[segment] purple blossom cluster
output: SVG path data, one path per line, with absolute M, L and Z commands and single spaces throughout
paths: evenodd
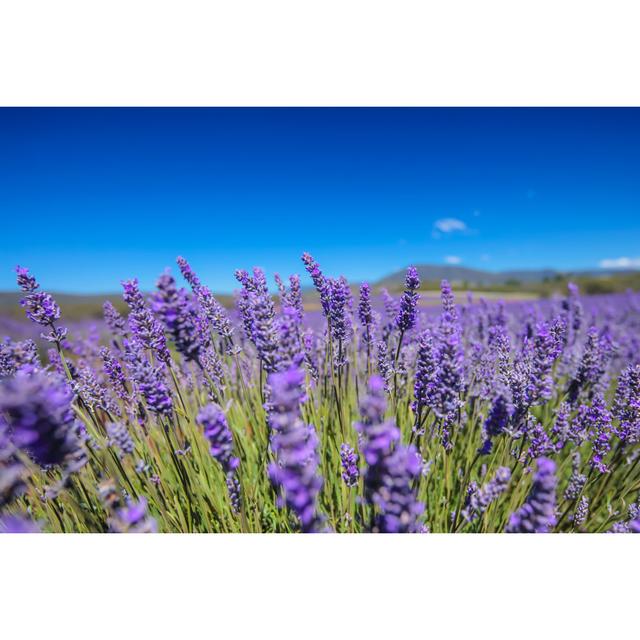
M 317 497 L 322 487 L 322 479 L 317 473 L 319 462 L 317 450 L 318 440 L 313 425 L 307 424 L 301 419 L 300 406 L 304 398 L 304 374 L 298 367 L 293 367 L 283 372 L 270 374 L 268 381 L 270 396 L 268 408 L 269 424 L 272 431 L 271 444 L 274 460 L 269 466 L 269 477 L 279 493 L 282 500 L 298 517 L 303 532 L 320 532 L 324 527 L 323 520 L 317 510 Z
M 363 457 L 367 465 L 364 477 L 365 498 L 371 506 L 373 516 L 370 523 L 370 531 L 385 533 L 414 533 L 420 530 L 419 518 L 425 507 L 417 500 L 413 481 L 421 474 L 422 462 L 415 447 L 399 445 L 400 431 L 392 420 L 385 420 L 386 402 L 384 394 L 384 382 L 380 377 L 375 376 L 369 380 L 367 396 L 363 400 L 361 406 L 362 421 L 355 426 L 363 440 L 362 449 Z
M 516 512 L 512 514 L 506 529 L 507 533 L 547 533 L 556 525 L 556 491 L 557 479 L 555 474 L 556 466 L 554 462 L 547 458 L 540 458 L 537 462 L 537 470 L 534 477 L 532 488 L 523 505 Z
M 240 487 L 236 472 L 241 460 L 233 455 L 233 438 L 225 416 L 219 407 L 209 403 L 203 407 L 198 414 L 197 421 L 203 428 L 205 436 L 210 444 L 210 455 L 217 460 L 225 474 L 228 491 L 233 509 L 237 512 L 240 507 Z
M 640 295 L 582 296 L 573 283 L 565 294 L 543 300 L 500 302 L 456 296 L 447 280 L 441 282 L 440 305 L 421 286 L 418 269 L 410 266 L 395 289 L 364 283 L 354 288 L 345 277 L 323 271 L 310 254 L 301 257 L 313 289 L 306 290 L 298 274 L 270 282 L 262 268 L 235 271 L 238 288 L 228 309 L 209 291 L 184 258 L 176 259 L 187 289 L 165 270 L 149 295 L 134 278 L 123 282 L 123 305 L 106 302 L 96 328 L 58 327 L 63 311 L 26 268 L 16 268 L 23 308 L 35 331 L 0 339 L 0 531 L 74 530 L 122 532 L 185 531 L 254 531 L 463 532 L 637 531 L 640 527 Z

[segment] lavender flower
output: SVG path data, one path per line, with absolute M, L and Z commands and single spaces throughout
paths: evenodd
M 316 289 L 320 295 L 320 299 L 324 314 L 329 319 L 331 310 L 331 288 L 330 283 L 325 277 L 320 269 L 320 266 L 309 253 L 303 253 L 302 257 L 302 261 L 313 282 Z
M 77 425 L 71 405 L 73 395 L 69 385 L 41 372 L 36 372 L 29 376 L 19 375 L 0 383 L 0 413 L 6 416 L 6 426 L 10 440 L 17 447 L 24 450 L 41 466 L 60 465 L 76 452 L 80 445 L 77 434 Z
M 40 287 L 36 280 L 34 276 L 30 275 L 28 269 L 16 265 L 17 283 L 21 290 L 26 293 L 33 293 Z
M 575 501 L 581 493 L 587 481 L 587 476 L 581 473 L 580 474 L 581 457 L 579 452 L 575 451 L 572 455 L 572 473 L 564 493 L 564 500 L 569 501 Z
M 148 514 L 146 498 L 142 497 L 138 502 L 131 502 L 125 506 L 117 510 L 115 518 L 111 519 L 110 528 L 112 533 L 155 533 L 157 530 L 157 525 L 155 519 Z
M 415 416 L 414 427 L 414 431 L 420 433 L 422 429 L 422 425 L 423 411 L 426 407 L 433 406 L 435 402 L 434 395 L 435 391 L 434 387 L 437 370 L 437 366 L 435 348 L 432 335 L 429 330 L 425 330 L 420 336 L 415 372 L 414 385 L 414 400 L 412 404 L 412 410 Z
M 301 352 L 300 347 L 300 340 L 298 332 L 298 312 L 293 308 L 289 306 L 285 306 L 280 317 L 276 321 L 279 351 L 278 362 L 281 369 L 287 368 L 293 364 L 298 366 L 302 363 L 304 356 Z
M 349 340 L 350 334 L 352 329 L 349 315 L 347 309 L 351 302 L 350 291 L 347 281 L 343 276 L 336 280 L 329 280 L 330 297 L 329 312 L 330 338 L 335 341 L 334 354 L 334 364 L 338 373 L 346 364 L 346 344 Z
M 100 484 L 98 488 L 99 496 L 107 514 L 107 525 L 110 533 L 155 533 L 157 529 L 156 521 L 148 514 L 146 498 L 142 497 L 136 502 L 124 498 L 122 493 L 117 490 L 114 480 L 108 479 Z
M 362 451 L 367 465 L 364 477 L 365 498 L 374 510 L 370 530 L 375 532 L 392 533 L 409 533 L 418 532 L 422 529 L 418 519 L 424 508 L 417 500 L 413 481 L 421 474 L 422 462 L 414 447 L 406 447 L 398 444 L 400 437 L 399 430 L 393 421 L 382 421 L 386 406 L 383 380 L 377 376 L 372 376 L 369 381 L 368 393 L 361 403 L 361 413 L 363 421 L 354 425 L 363 438 Z
M 137 343 L 132 341 L 125 341 L 125 348 L 127 364 L 130 375 L 138 390 L 145 399 L 149 410 L 157 415 L 171 417 L 173 410 L 173 404 L 170 391 L 166 384 L 164 376 L 164 370 L 162 366 L 152 366 L 145 356 Z
M 600 339 L 598 331 L 596 327 L 591 327 L 588 332 L 586 345 L 577 371 L 569 386 L 567 393 L 571 403 L 575 402 L 580 394 L 584 394 L 590 391 L 589 396 L 596 392 L 600 391 L 600 384 L 606 372 L 605 363 L 605 354 Z
M 588 517 L 589 513 L 589 501 L 586 496 L 582 496 L 579 501 L 574 513 L 573 517 L 574 527 L 581 527 L 586 521 Z
M 511 478 L 511 470 L 507 467 L 499 467 L 493 479 L 487 483 L 481 488 L 476 487 L 468 494 L 462 514 L 467 522 L 472 522 L 483 514 L 493 502 L 497 500 L 507 489 Z
M 94 413 L 96 409 L 101 409 L 105 411 L 114 411 L 111 400 L 107 395 L 106 390 L 99 383 L 92 369 L 88 367 L 82 367 L 75 378 L 72 385 L 74 390 L 82 400 L 86 406 L 90 408 Z
M 558 353 L 556 340 L 549 330 L 547 323 L 543 322 L 537 325 L 533 349 L 533 354 L 528 386 L 527 391 L 527 404 L 531 406 L 542 402 L 551 398 L 553 385 L 552 372 L 553 365 Z
M 329 313 L 331 324 L 332 337 L 339 342 L 346 342 L 348 338 L 348 334 L 350 326 L 347 314 L 347 306 L 350 295 L 349 287 L 346 279 L 342 275 L 339 279 L 329 281 L 331 294 Z
M 549 455 L 555 452 L 555 446 L 541 423 L 534 419 L 533 426 L 528 426 L 526 431 L 530 439 L 530 445 L 526 457 L 527 462 L 533 459 L 540 458 L 544 456 Z
M 34 322 L 40 325 L 48 327 L 51 329 L 50 333 L 42 336 L 49 341 L 60 343 L 66 335 L 66 329 L 56 328 L 54 322 L 60 318 L 60 308 L 51 295 L 45 292 L 37 291 L 39 285 L 33 276 L 28 273 L 28 269 L 18 266 L 16 267 L 17 277 L 17 282 L 22 291 L 27 294 L 20 302 L 21 306 L 25 309 L 27 317 Z
M 370 287 L 368 283 L 363 283 L 360 288 L 360 297 L 358 307 L 358 314 L 363 331 L 363 340 L 367 347 L 368 351 L 373 340 L 372 336 L 373 314 L 371 305 L 370 294 Z
M 513 408 L 508 390 L 503 386 L 499 387 L 489 413 L 483 425 L 483 432 L 485 437 L 483 445 L 479 451 L 480 454 L 485 455 L 489 454 L 492 449 L 493 439 L 503 433 L 507 428 L 513 412 Z
M 317 532 L 323 529 L 323 520 L 317 512 L 316 501 L 322 485 L 322 479 L 317 473 L 319 463 L 317 451 L 318 440 L 312 425 L 308 425 L 303 422 L 300 415 L 300 404 L 305 396 L 302 387 L 304 379 L 304 373 L 296 366 L 283 372 L 271 374 L 268 379 L 270 394 L 269 409 L 269 423 L 272 430 L 272 438 L 271 443 L 276 461 L 269 465 L 269 477 L 287 506 L 299 516 L 302 532 Z
M 200 410 L 197 416 L 197 423 L 203 427 L 205 436 L 210 444 L 210 452 L 212 456 L 221 466 L 225 474 L 230 499 L 234 511 L 238 512 L 240 508 L 240 485 L 236 473 L 240 460 L 233 456 L 233 437 L 223 412 L 215 404 L 208 404 Z
M 304 312 L 300 278 L 298 275 L 295 274 L 290 276 L 289 280 L 290 284 L 290 288 L 289 292 L 285 294 L 284 306 L 288 306 L 295 310 L 298 324 L 302 322 Z
M 104 369 L 115 393 L 120 400 L 127 400 L 129 395 L 127 384 L 124 372 L 120 363 L 108 348 L 102 347 L 100 350 L 100 356 L 103 362 Z
M 279 274 L 275 272 L 274 279 L 276 283 L 280 296 L 281 304 L 285 304 L 286 288 Z
M 444 279 L 441 286 L 443 310 L 440 323 L 440 347 L 438 355 L 438 367 L 434 387 L 436 400 L 434 409 L 435 415 L 445 423 L 450 423 L 454 420 L 462 406 L 461 394 L 464 388 L 464 354 L 462 348 L 461 335 L 450 284 Z
M 627 366 L 620 374 L 613 407 L 613 414 L 618 421 L 618 425 L 615 430 L 616 434 L 624 444 L 636 444 L 640 439 L 640 364 Z
M 33 340 L 17 341 L 13 341 L 7 337 L 0 345 L 0 378 L 10 376 L 15 374 L 17 370 L 24 366 L 38 366 L 38 359 L 37 348 Z
M 204 379 L 211 392 L 214 396 L 219 393 L 219 389 L 224 386 L 225 376 L 225 370 L 222 362 L 216 350 L 210 345 L 205 349 L 200 358 L 200 362 L 203 371 L 206 375 Z M 210 387 L 212 383 L 215 387 Z
M 569 434 L 570 426 L 570 405 L 563 402 L 557 409 L 554 423 L 551 432 L 551 436 L 555 443 L 556 450 L 560 450 L 564 447 Z
M 533 486 L 522 507 L 511 515 L 509 522 L 505 530 L 508 533 L 547 533 L 556 525 L 556 497 L 555 493 L 557 481 L 555 474 L 556 466 L 554 462 L 547 458 L 540 458 L 537 462 L 537 471 L 534 477 Z
M 359 476 L 358 459 L 358 455 L 354 449 L 347 443 L 343 443 L 340 450 L 342 473 L 342 478 L 347 487 L 355 487 L 358 483 Z
M 187 361 L 194 361 L 198 360 L 202 345 L 197 324 L 196 312 L 184 289 L 178 290 L 174 279 L 168 271 L 159 277 L 156 284 L 157 290 L 152 299 L 152 309 L 161 319 L 166 329 L 173 340 L 176 350 L 184 356 Z
M 135 446 L 130 434 L 125 424 L 118 422 L 107 424 L 108 445 L 118 449 L 121 457 L 133 454 L 135 450 Z
M 165 336 L 161 326 L 149 309 L 139 289 L 137 279 L 122 282 L 124 292 L 123 297 L 130 309 L 129 324 L 131 331 L 144 348 L 155 351 L 160 359 L 164 362 L 169 362 L 170 358 Z
M 419 297 L 417 291 L 420 286 L 420 282 L 417 269 L 412 266 L 407 269 L 406 277 L 405 290 L 401 298 L 400 305 L 395 321 L 395 324 L 399 331 L 403 334 L 414 327 L 417 319 L 417 305 Z
M 379 374 L 384 382 L 384 388 L 388 393 L 389 389 L 389 382 L 393 375 L 393 368 L 389 359 L 387 344 L 383 341 L 379 341 L 377 345 L 377 361 Z
M 604 459 L 611 448 L 610 442 L 612 431 L 611 417 L 604 400 L 603 394 L 597 394 L 594 398 L 591 406 L 586 415 L 587 428 L 589 433 L 592 444 L 592 454 L 590 465 L 601 473 L 606 473 L 610 470 L 604 462 Z
M 583 312 L 583 308 L 579 298 L 579 291 L 578 286 L 570 282 L 568 285 L 568 297 L 563 305 L 570 319 L 571 327 L 574 337 L 574 341 L 579 332 L 582 325 Z
M 243 287 L 240 300 L 242 313 L 247 334 L 254 344 L 266 372 L 272 373 L 278 370 L 279 364 L 277 334 L 275 323 L 275 308 L 268 290 L 264 273 L 261 269 L 255 267 L 252 278 L 244 271 L 236 270 L 236 277 Z
M 229 349 L 232 345 L 233 327 L 223 307 L 214 297 L 211 292 L 207 287 L 202 285 L 199 279 L 193 271 L 187 261 L 181 257 L 177 257 L 177 263 L 183 276 L 191 287 L 205 316 L 213 328 L 227 343 Z
M 192 269 L 187 261 L 182 256 L 178 256 L 176 260 L 182 275 L 194 291 L 202 286 L 200 280 Z
M 122 337 L 126 335 L 126 320 L 117 310 L 111 302 L 107 300 L 103 305 L 103 313 L 105 322 L 114 336 Z
M 0 517 L 0 533 L 7 534 L 23 534 L 40 533 L 41 531 L 39 525 L 31 520 L 27 517 L 22 515 L 9 515 L 11 514 Z
M 314 335 L 310 329 L 303 334 L 302 338 L 304 353 L 304 362 L 308 372 L 312 379 L 317 383 L 319 379 L 319 375 L 318 361 L 316 353 Z

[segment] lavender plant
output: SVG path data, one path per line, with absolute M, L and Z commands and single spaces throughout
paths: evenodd
M 65 321 L 63 311 L 26 268 L 16 269 L 23 309 L 36 331 L 0 340 L 0 531 L 5 532 L 520 532 L 637 532 L 640 528 L 640 295 L 582 296 L 574 284 L 562 299 L 506 303 L 457 298 L 448 282 L 443 282 L 440 308 L 421 295 L 417 270 L 409 268 L 401 291 L 385 291 L 368 284 L 353 289 L 345 278 L 324 272 L 308 253 L 301 258 L 314 291 L 304 294 L 301 277 L 277 278 L 273 293 L 262 270 L 237 271 L 236 310 L 223 307 L 183 257 L 177 260 L 187 290 L 167 272 L 148 296 L 134 279 L 123 282 L 126 317 L 107 301 L 100 333 L 84 336 L 81 328 Z

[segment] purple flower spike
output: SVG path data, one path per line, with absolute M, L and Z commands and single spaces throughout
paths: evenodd
M 39 362 L 37 348 L 33 340 L 13 341 L 7 337 L 0 345 L 0 377 L 6 377 L 14 375 L 17 371 L 24 367 L 39 367 Z
M 126 425 L 122 423 L 109 423 L 107 426 L 108 444 L 119 450 L 121 456 L 130 455 L 134 453 L 135 447 L 134 443 L 128 430 Z
M 513 407 L 507 390 L 503 387 L 497 393 L 489 413 L 484 423 L 483 428 L 485 436 L 484 444 L 480 450 L 481 455 L 486 455 L 490 453 L 492 449 L 493 439 L 503 433 L 508 426 L 513 412 Z
M 414 447 L 406 447 L 398 444 L 400 439 L 400 431 L 392 420 L 383 421 L 383 416 L 386 409 L 386 402 L 383 380 L 375 375 L 370 379 L 368 393 L 362 401 L 360 410 L 363 420 L 354 426 L 363 438 L 362 450 L 367 466 L 364 477 L 365 498 L 373 510 L 373 515 L 369 528 L 372 532 L 393 533 L 411 533 L 418 532 L 422 529 L 418 519 L 424 509 L 423 505 L 417 501 L 413 481 L 421 474 L 422 462 Z
M 616 432 L 622 443 L 627 444 L 634 444 L 640 441 L 640 364 L 628 366 L 620 375 L 614 403 L 613 412 L 619 423 Z
M 358 456 L 355 450 L 348 443 L 343 443 L 340 450 L 342 471 L 342 479 L 348 487 L 353 487 L 357 485 L 359 477 L 358 460 Z
M 107 479 L 98 486 L 99 495 L 107 514 L 107 525 L 110 533 L 155 533 L 157 529 L 157 524 L 154 518 L 149 515 L 147 507 L 147 500 L 142 496 L 138 502 L 123 498 L 123 492 L 119 492 L 113 479 Z
M 105 322 L 115 337 L 116 336 L 126 336 L 126 319 L 121 315 L 110 301 L 105 301 L 103 305 L 103 313 Z
M 422 433 L 423 411 L 428 407 L 434 405 L 435 384 L 437 369 L 437 365 L 433 338 L 430 331 L 426 330 L 421 335 L 419 341 L 415 372 L 414 387 L 414 400 L 412 404 L 412 409 L 415 418 L 413 430 L 417 433 Z
M 537 469 L 531 490 L 523 506 L 511 516 L 505 531 L 509 533 L 547 533 L 556 525 L 556 489 L 557 481 L 555 473 L 556 467 L 555 463 L 547 458 L 540 458 L 537 462 Z
M 9 438 L 16 447 L 25 450 L 40 466 L 61 465 L 81 447 L 77 434 L 77 425 L 71 405 L 73 394 L 68 385 L 60 380 L 39 372 L 28 376 L 21 375 L 5 380 L 0 387 L 0 413 L 6 416 Z
M 304 253 L 302 256 L 302 261 L 313 282 L 316 289 L 320 295 L 320 299 L 324 314 L 329 319 L 331 308 L 331 288 L 329 280 L 325 277 L 320 269 L 320 266 L 309 253 Z
M 182 289 L 178 290 L 174 279 L 167 271 L 158 278 L 157 285 L 157 290 L 152 299 L 152 309 L 162 321 L 172 339 L 177 351 L 183 355 L 187 361 L 197 361 L 203 345 L 198 330 L 196 312 L 192 301 L 188 299 L 186 292 Z
M 149 410 L 157 415 L 171 417 L 173 410 L 173 404 L 170 391 L 165 381 L 163 366 L 154 367 L 146 358 L 139 345 L 134 342 L 125 342 L 126 359 L 130 375 L 138 390 L 146 400 Z
M 137 502 L 132 502 L 117 511 L 117 518 L 111 532 L 120 533 L 155 533 L 157 529 L 156 521 L 147 513 L 147 500 L 143 497 Z
M 27 268 L 16 266 L 17 279 L 17 283 L 21 290 L 26 293 L 33 293 L 40 287 L 36 280 L 35 277 L 29 274 L 29 270 Z
M 187 261 L 181 257 L 177 257 L 177 263 L 183 276 L 190 286 L 198 301 L 203 313 L 213 328 L 227 343 L 227 348 L 232 349 L 233 327 L 223 307 L 214 297 L 208 287 L 202 285 L 198 277 L 193 271 Z
M 507 489 L 511 478 L 511 473 L 509 467 L 500 467 L 496 472 L 495 477 L 489 482 L 481 488 L 474 486 L 467 496 L 462 515 L 467 522 L 472 522 L 483 514 L 493 502 L 499 498 Z
M 0 519 L 0 533 L 9 534 L 25 534 L 40 533 L 41 531 L 40 527 L 34 522 L 25 516 L 15 515 L 6 515 Z
M 28 274 L 28 269 L 16 266 L 17 278 L 17 282 L 23 292 L 27 294 L 19 303 L 25 308 L 26 315 L 32 321 L 40 325 L 51 328 L 51 333 L 41 336 L 51 342 L 59 343 L 66 337 L 66 329 L 54 327 L 54 322 L 60 318 L 60 309 L 58 305 L 50 294 L 37 290 L 39 286 L 34 277 Z
M 347 280 L 342 276 L 336 280 L 330 280 L 330 287 L 331 294 L 330 305 L 330 316 L 332 336 L 336 341 L 347 342 L 350 324 L 347 314 L 347 307 L 350 296 L 350 291 Z
M 240 486 L 236 474 L 236 470 L 240 463 L 239 459 L 233 456 L 233 438 L 225 416 L 221 409 L 213 404 L 208 404 L 200 410 L 197 416 L 197 423 L 203 427 L 205 436 L 210 444 L 210 454 L 221 466 L 225 474 L 230 499 L 234 511 L 238 512 L 240 508 Z
M 284 372 L 271 374 L 268 379 L 270 398 L 268 405 L 269 423 L 272 430 L 271 444 L 276 461 L 269 466 L 269 475 L 272 482 L 289 508 L 298 515 L 303 532 L 319 532 L 324 530 L 323 518 L 317 513 L 317 497 L 323 484 L 322 479 L 317 473 L 319 462 L 317 450 L 318 440 L 313 426 L 304 423 L 300 414 L 300 404 L 305 396 L 302 386 L 305 374 L 297 367 L 292 367 Z
M 360 296 L 358 308 L 358 314 L 363 330 L 363 339 L 366 345 L 370 345 L 372 342 L 372 334 L 373 314 L 371 304 L 371 291 L 369 283 L 363 283 L 360 288 Z
M 404 333 L 412 329 L 415 325 L 417 317 L 417 305 L 419 297 L 417 291 L 420 286 L 420 282 L 417 269 L 412 266 L 407 269 L 405 289 L 400 302 L 400 307 L 394 323 L 400 332 Z
M 155 351 L 160 359 L 164 362 L 169 362 L 170 356 L 167 346 L 164 332 L 160 324 L 152 314 L 139 290 L 137 278 L 123 282 L 122 285 L 124 290 L 123 297 L 130 309 L 129 320 L 129 325 L 132 333 L 144 348 Z
M 111 383 L 112 387 L 118 398 L 123 400 L 127 400 L 129 396 L 125 375 L 121 364 L 107 347 L 101 347 L 99 353 L 103 362 L 104 370 Z

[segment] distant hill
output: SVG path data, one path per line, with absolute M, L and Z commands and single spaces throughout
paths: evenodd
M 640 270 L 605 270 L 599 269 L 565 272 L 552 269 L 528 270 L 511 270 L 496 272 L 474 269 L 458 265 L 416 265 L 421 281 L 421 289 L 433 290 L 438 288 L 441 280 L 446 279 L 460 292 L 468 290 L 480 290 L 507 297 L 514 295 L 540 297 L 545 297 L 566 292 L 567 283 L 573 280 L 579 287 L 581 292 L 587 294 L 598 294 L 622 292 L 628 289 L 640 290 Z M 126 313 L 126 307 L 120 293 L 102 294 L 74 294 L 51 292 L 61 308 L 62 315 L 66 320 L 102 319 L 102 304 L 108 298 L 119 311 Z M 23 295 L 19 292 L 0 292 L 0 317 L 20 319 L 25 319 L 24 311 L 18 304 Z M 406 268 L 391 274 L 372 284 L 375 292 L 385 287 L 395 294 L 403 290 Z M 303 288 L 306 309 L 319 309 L 319 298 L 312 286 Z M 227 308 L 233 307 L 233 297 L 228 294 L 215 294 L 219 302 Z M 358 292 L 358 283 L 353 282 L 351 288 L 355 296 Z
M 485 287 L 509 285 L 514 286 L 557 281 L 562 281 L 568 278 L 582 279 L 587 278 L 617 278 L 621 276 L 632 276 L 639 275 L 639 271 L 617 270 L 588 270 L 564 272 L 549 268 L 536 270 L 511 270 L 495 272 L 470 268 L 457 265 L 438 265 L 425 264 L 415 265 L 421 280 L 424 284 L 431 283 L 438 283 L 445 278 L 453 284 L 464 284 L 470 287 Z M 393 273 L 377 282 L 375 286 L 379 288 L 384 287 L 395 290 L 402 287 L 405 279 L 406 269 Z

